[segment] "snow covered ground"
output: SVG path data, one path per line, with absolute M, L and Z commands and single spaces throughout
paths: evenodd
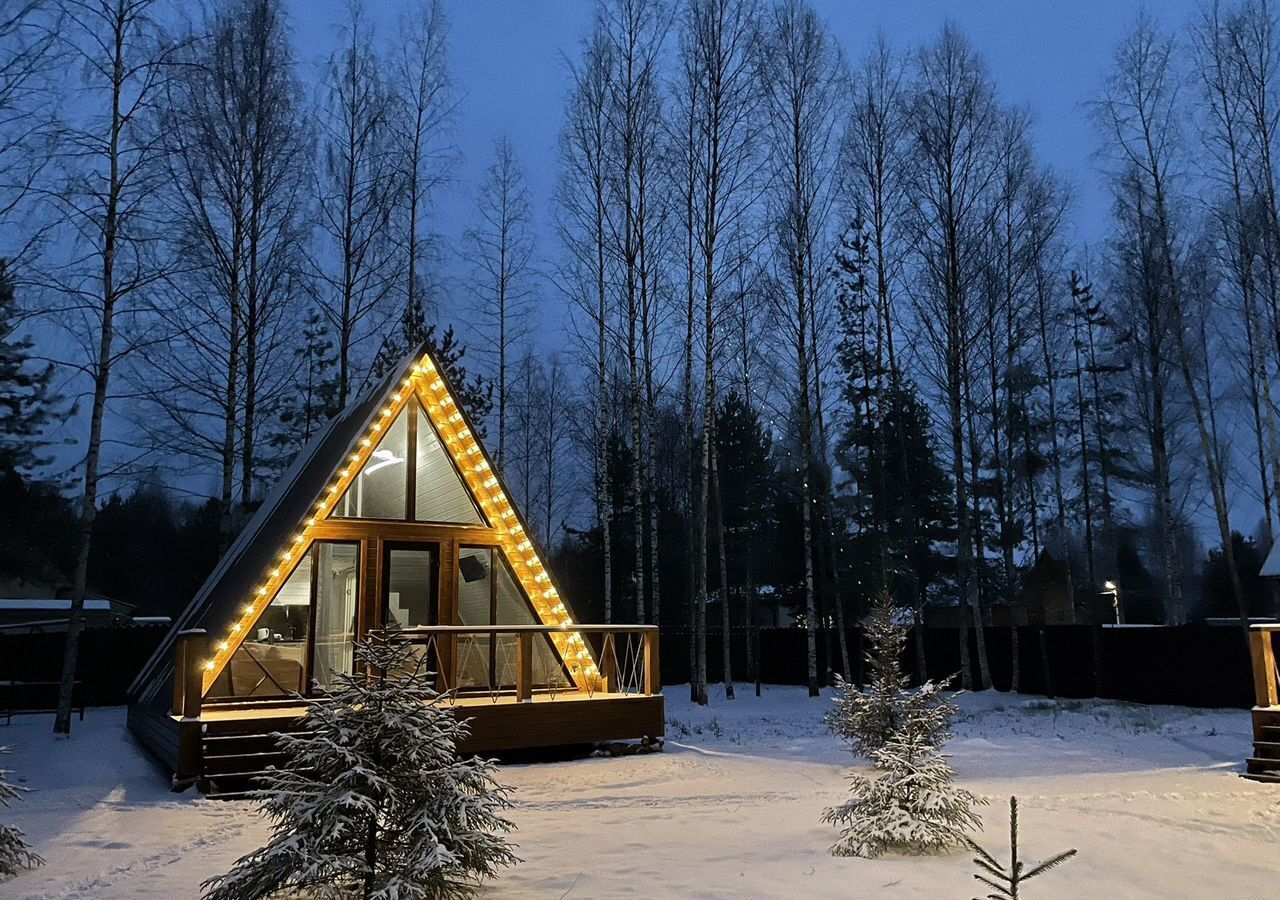
M 828 856 L 833 831 L 818 821 L 823 808 L 842 799 L 844 777 L 857 763 L 820 724 L 829 701 L 812 702 L 796 687 L 767 687 L 759 700 L 743 685 L 731 704 L 716 690 L 709 709 L 689 705 L 686 688 L 667 688 L 668 744 L 663 754 L 503 767 L 503 776 L 516 790 L 519 854 L 526 860 L 482 893 L 489 898 L 715 897 L 896 898 L 968 898 L 976 893 L 967 854 L 869 861 Z M 1238 778 L 1250 746 L 1248 712 L 1038 699 L 987 693 L 960 697 L 963 716 L 949 750 L 963 785 L 987 797 L 985 843 L 1000 856 L 1006 851 L 1007 797 L 1016 793 L 1021 800 L 1023 853 L 1032 859 L 1075 846 L 1081 855 L 1027 888 L 1033 898 L 1248 898 L 1274 894 L 1280 875 L 1280 788 Z M 70 741 L 54 741 L 48 717 L 23 716 L 0 728 L 0 742 L 15 749 L 0 765 L 14 770 L 34 792 L 6 815 L 27 832 L 49 863 L 0 885 L 0 898 L 182 899 L 198 897 L 200 883 L 258 844 L 266 830 L 248 805 L 170 794 L 164 779 L 125 731 L 123 710 L 91 710 Z

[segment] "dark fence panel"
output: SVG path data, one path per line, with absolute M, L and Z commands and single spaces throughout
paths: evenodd
M 126 628 L 89 628 L 81 633 L 78 661 L 78 679 L 82 682 L 76 700 L 90 706 L 122 705 L 127 702 L 127 688 L 168 631 L 168 625 L 140 625 Z M 0 681 L 43 682 L 56 681 L 60 678 L 65 636 L 59 632 L 30 634 L 0 633 Z M 45 687 L 33 685 L 19 690 L 16 704 L 22 708 L 53 708 L 56 693 Z M 7 706 L 10 698 L 6 692 L 0 703 Z
M 1199 625 L 1103 628 L 1099 636 L 1101 697 L 1135 702 L 1210 707 L 1251 707 L 1253 700 L 1251 665 L 1246 645 L 1238 627 Z M 1096 697 L 1094 631 L 1090 626 L 1064 625 L 1038 629 L 1026 627 L 1018 629 L 1019 688 L 1023 693 L 1075 698 Z M 760 678 L 768 684 L 807 684 L 807 637 L 801 628 L 767 628 L 759 631 Z M 928 676 L 937 680 L 958 673 L 961 664 L 957 629 L 925 627 L 924 642 Z M 984 633 L 993 685 L 1008 690 L 1012 682 L 1013 634 L 1008 626 L 985 628 Z M 689 682 L 688 632 L 682 629 L 663 630 L 662 640 L 663 683 Z M 829 657 L 834 671 L 842 670 L 837 634 L 819 631 L 817 645 L 819 680 L 825 680 Z M 747 630 L 731 631 L 735 678 L 749 681 Z M 722 678 L 722 642 L 720 631 L 708 631 L 707 679 L 716 683 Z M 846 636 L 854 679 L 861 680 L 863 648 L 861 629 L 851 629 Z M 911 635 L 903 659 L 904 669 L 915 678 L 915 634 Z M 976 632 L 968 631 L 974 683 L 978 684 Z

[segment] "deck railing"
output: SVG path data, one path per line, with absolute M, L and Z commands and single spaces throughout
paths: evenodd
M 1280 638 L 1280 624 L 1257 624 L 1250 628 L 1250 640 L 1255 689 L 1255 705 L 1259 707 L 1280 707 L 1280 670 L 1277 666 L 1277 643 Z
M 576 625 L 569 627 L 538 625 L 474 626 L 415 626 L 397 632 L 400 639 L 415 645 L 427 668 L 437 673 L 437 689 L 463 696 L 488 696 L 495 701 L 505 697 L 521 701 L 531 701 L 535 694 L 550 699 L 569 692 L 592 697 L 598 694 L 654 695 L 661 692 L 657 626 L 629 625 Z

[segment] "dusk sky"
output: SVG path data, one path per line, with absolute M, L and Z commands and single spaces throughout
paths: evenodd
M 950 3 L 939 0 L 813 0 L 851 61 L 859 60 L 880 31 L 898 48 L 912 48 L 934 37 L 947 17 L 958 23 L 984 57 L 1006 102 L 1026 105 L 1032 111 L 1038 155 L 1069 182 L 1075 201 L 1065 237 L 1073 247 L 1092 243 L 1105 237 L 1109 200 L 1093 159 L 1099 139 L 1083 105 L 1097 94 L 1114 46 L 1142 4 L 1137 0 L 1074 0 L 1056 3 L 1007 0 Z M 451 68 L 463 97 L 457 124 L 457 145 L 464 156 L 454 184 L 439 197 L 437 227 L 455 248 L 472 215 L 476 186 L 492 158 L 494 139 L 508 135 L 528 172 L 542 255 L 553 255 L 557 248 L 549 229 L 550 203 L 557 174 L 556 145 L 566 92 L 565 57 L 576 55 L 578 43 L 589 27 L 593 7 L 589 0 L 540 0 L 536 2 L 471 0 L 449 3 Z M 329 53 L 344 15 L 345 0 L 293 0 L 293 25 L 302 70 L 315 72 Z M 381 38 L 389 35 L 404 4 L 395 0 L 369 0 L 368 9 Z M 1163 0 L 1150 8 L 1170 26 L 1183 24 L 1196 8 L 1195 0 Z M 441 309 L 443 317 L 455 318 L 455 310 Z M 554 328 L 554 315 L 543 326 Z

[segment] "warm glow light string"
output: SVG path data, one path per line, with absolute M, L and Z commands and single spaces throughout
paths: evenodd
M 314 510 L 276 557 L 276 562 L 223 639 L 215 645 L 213 655 L 204 664 L 203 689 L 206 693 L 311 545 L 316 524 L 328 517 L 337 501 L 359 473 L 385 430 L 416 392 L 468 486 L 499 535 L 502 550 L 543 624 L 558 626 L 561 630 L 551 632 L 552 640 L 581 690 L 598 688 L 600 672 L 582 635 L 571 630 L 572 619 L 490 464 L 430 356 L 425 354 L 408 372 L 315 505 Z

